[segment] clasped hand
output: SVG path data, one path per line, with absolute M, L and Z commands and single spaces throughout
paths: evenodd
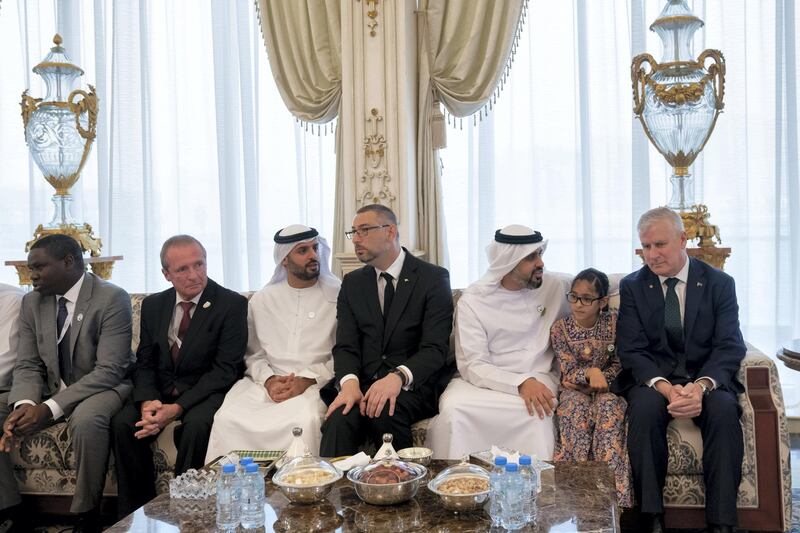
M 316 383 L 316 380 L 309 378 L 296 376 L 292 373 L 285 376 L 272 375 L 265 382 L 265 387 L 269 396 L 274 402 L 279 403 L 304 393 L 312 384 Z
M 25 435 L 33 433 L 44 427 L 52 417 L 52 413 L 46 404 L 42 403 L 37 405 L 24 404 L 13 410 L 8 416 L 3 426 L 3 434 L 0 438 L 0 451 L 5 452 L 10 452 L 12 448 L 18 444 L 16 437 L 19 435 Z
M 169 404 L 165 404 L 158 400 L 144 401 L 141 406 L 141 420 L 135 423 L 135 427 L 142 428 L 133 435 L 139 439 L 158 434 L 161 430 L 177 418 L 183 413 L 183 409 L 177 403 Z
M 693 418 L 699 416 L 702 410 L 702 398 L 703 394 L 702 390 L 697 384 L 690 382 L 685 385 L 670 385 L 663 381 L 656 384 L 659 392 L 667 398 L 668 402 L 667 409 L 670 415 L 674 418 Z

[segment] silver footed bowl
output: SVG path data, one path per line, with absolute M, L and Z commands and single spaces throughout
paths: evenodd
M 445 469 L 427 484 L 430 491 L 437 495 L 442 506 L 450 511 L 465 512 L 480 509 L 489 496 L 489 475 L 487 471 L 479 466 L 468 463 L 465 461 Z M 462 480 L 466 482 L 485 481 L 486 490 L 462 491 L 458 493 L 439 490 L 440 486 L 447 481 L 455 481 Z
M 312 483 L 302 483 L 292 482 L 292 479 L 297 479 L 298 475 L 317 473 L 321 470 L 319 466 L 309 466 L 305 467 L 297 467 L 288 472 L 277 472 L 273 478 L 272 481 L 290 502 L 294 503 L 307 504 L 315 503 L 323 500 L 331 491 L 336 482 L 342 477 L 342 473 L 338 471 L 330 472 L 331 475 L 323 481 Z
M 348 473 L 347 477 L 353 485 L 357 494 L 364 502 L 376 505 L 393 505 L 409 500 L 415 496 L 421 482 L 427 477 L 427 470 L 424 466 L 414 463 L 395 460 L 380 460 L 361 467 L 352 468 Z M 388 477 L 382 474 L 388 472 L 385 467 L 400 468 L 414 477 L 403 481 L 392 482 L 390 474 L 388 483 L 366 482 L 371 479 L 375 481 L 375 477 L 383 477 L 386 482 Z M 379 469 L 383 469 L 379 475 Z
M 427 467 L 431 461 L 433 453 L 431 449 L 423 447 L 411 447 L 402 449 L 396 452 L 400 459 L 406 462 L 411 462 L 422 465 Z

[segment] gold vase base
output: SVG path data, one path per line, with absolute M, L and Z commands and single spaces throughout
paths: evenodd
M 104 280 L 110 280 L 113 268 L 115 262 L 123 260 L 124 256 L 106 256 L 104 257 L 92 257 L 84 258 L 84 263 L 87 270 L 91 269 L 92 273 Z M 21 260 L 17 261 L 6 261 L 4 265 L 15 267 L 19 280 L 19 286 L 31 286 L 30 272 L 27 265 L 27 260 Z
M 703 204 L 696 204 L 691 206 L 689 210 L 678 212 L 681 218 L 685 229 L 687 240 L 691 242 L 697 239 L 698 248 L 712 248 L 721 243 L 719 229 L 716 225 L 709 223 L 710 214 L 707 207 Z
M 92 257 L 98 257 L 101 255 L 102 243 L 101 238 L 93 236 L 93 230 L 90 224 L 85 223 L 80 225 L 72 224 L 63 224 L 56 228 L 45 228 L 41 223 L 36 229 L 34 233 L 34 238 L 26 243 L 25 248 L 26 253 L 30 251 L 32 245 L 45 236 L 56 234 L 62 234 L 67 235 L 73 238 L 80 244 L 81 248 L 84 253 L 89 252 Z

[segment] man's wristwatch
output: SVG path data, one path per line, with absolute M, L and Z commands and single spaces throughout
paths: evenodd
M 401 380 L 401 386 L 406 386 L 407 380 L 406 374 L 401 370 L 399 369 L 395 369 L 390 372 L 390 373 L 395 374 L 399 376 Z
M 695 383 L 701 388 L 701 389 L 704 396 L 708 394 L 709 393 L 711 389 L 706 385 L 704 380 L 700 380 Z

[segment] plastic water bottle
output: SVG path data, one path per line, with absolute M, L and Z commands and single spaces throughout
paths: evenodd
M 243 478 L 247 464 L 253 463 L 253 457 L 244 457 L 239 460 L 239 465 L 237 469 L 237 473 L 241 479 Z
M 243 528 L 250 529 L 263 527 L 265 523 L 264 503 L 265 499 L 265 483 L 263 478 L 260 474 L 258 465 L 255 463 L 249 463 L 245 468 L 245 472 L 243 480 L 242 497 L 241 524 Z
M 553 468 L 552 467 L 543 462 L 539 461 L 538 457 L 534 454 L 532 457 L 532 471 L 534 475 L 535 479 L 535 484 L 536 494 L 540 494 L 542 489 L 541 480 L 541 472 L 542 464 L 549 468 Z
M 531 465 L 531 456 L 524 455 L 519 457 L 519 468 L 520 476 L 523 481 L 523 493 L 524 497 L 523 504 L 523 508 L 524 518 L 527 523 L 535 522 L 537 513 L 536 498 L 538 493 L 537 489 L 538 477 L 536 472 Z
M 241 484 L 236 472 L 236 466 L 233 464 L 227 464 L 223 466 L 222 472 L 217 484 L 216 503 L 216 520 L 217 528 L 221 531 L 235 531 L 238 526 L 240 521 L 241 511 L 240 499 L 241 495 Z
M 502 500 L 502 514 L 501 525 L 509 531 L 517 530 L 525 526 L 525 521 L 523 507 L 523 502 L 525 498 L 523 483 L 518 471 L 518 465 L 515 463 L 508 463 L 505 467 L 506 471 L 502 483 L 504 488 Z
M 493 526 L 499 526 L 501 522 L 501 517 L 502 509 L 501 505 L 502 495 L 502 483 L 504 476 L 505 466 L 507 463 L 507 458 L 503 456 L 496 456 L 494 462 L 494 466 L 490 473 L 490 516 Z

